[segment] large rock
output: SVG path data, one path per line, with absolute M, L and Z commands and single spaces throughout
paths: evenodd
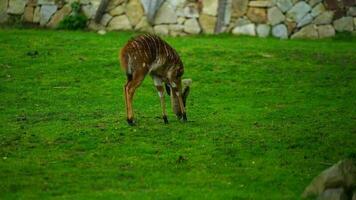
M 262 8 L 256 8 L 250 7 L 247 12 L 247 16 L 252 22 L 259 23 L 266 23 L 267 21 L 267 14 L 266 9 Z
M 135 26 L 135 30 L 141 31 L 144 32 L 149 32 L 149 33 L 153 32 L 153 28 L 152 27 L 149 23 L 146 17 L 144 17 L 146 16 L 142 17 L 139 23 Z
M 40 15 L 40 25 L 42 26 L 46 24 L 47 24 L 47 23 L 52 16 L 57 10 L 57 6 L 55 5 L 43 5 L 41 6 Z
M 297 25 L 296 22 L 287 20 L 285 22 L 286 27 L 287 26 L 288 34 L 289 36 L 292 32 L 293 34 L 293 32 Z
M 283 39 L 287 39 L 288 37 L 288 32 L 287 28 L 284 24 L 280 24 L 275 26 L 272 28 L 272 35 L 277 38 Z
M 69 5 L 65 5 L 64 7 L 54 14 L 50 21 L 47 25 L 47 26 L 52 28 L 56 28 L 63 19 L 64 17 L 69 15 L 70 14 L 72 10 L 70 6 Z
M 106 13 L 106 14 L 103 15 L 101 19 L 100 24 L 104 25 L 102 26 L 107 26 L 110 21 L 113 17 L 111 15 Z
M 154 24 L 163 24 L 176 23 L 177 21 L 177 17 L 175 11 L 173 7 L 169 2 L 165 2 L 160 8 L 157 12 L 156 16 L 155 17 Z
M 356 186 L 356 167 L 352 160 L 343 160 L 336 163 L 336 164 L 320 173 L 318 176 L 313 179 L 309 186 L 307 186 L 302 195 L 305 199 L 307 197 L 316 196 L 322 194 L 326 189 L 331 188 L 337 188 L 342 187 L 348 190 Z
M 217 15 L 218 4 L 218 0 L 204 0 L 203 3 L 203 12 L 202 10 L 203 14 L 205 14 L 215 16 Z
M 109 0 L 109 3 L 106 10 L 109 11 L 113 9 L 119 5 L 123 4 L 123 3 L 128 1 L 126 0 Z M 99 0 L 95 0 L 97 1 Z
M 308 2 L 311 7 L 312 5 L 312 7 L 317 4 L 323 1 L 321 0 L 309 0 Z
M 85 16 L 89 19 L 94 19 L 95 16 L 98 8 L 99 6 L 99 2 L 95 1 L 94 1 L 90 4 L 84 5 L 82 6 L 82 10 Z
M 144 12 L 143 8 L 140 3 L 139 0 L 130 0 L 128 4 L 126 6 L 126 14 L 128 18 L 131 23 L 131 25 L 136 26 L 134 25 L 138 24 L 140 20 L 144 14 Z
M 302 28 L 302 29 L 291 36 L 292 39 L 302 39 L 300 38 L 307 39 L 316 39 L 318 38 L 318 34 L 317 29 L 315 25 L 311 24 L 311 25 L 306 26 Z
M 320 14 L 325 11 L 325 8 L 323 4 L 321 3 L 320 3 L 314 7 L 311 12 L 311 15 L 314 17 L 318 16 Z
M 287 13 L 287 17 L 297 22 L 300 22 L 305 15 L 311 10 L 311 8 L 308 4 L 303 1 L 300 1 L 291 8 Z
M 0 3 L 0 14 L 3 13 L 5 13 L 8 7 L 8 0 L 1 0 Z
M 41 7 L 37 6 L 34 11 L 33 20 L 34 23 L 39 23 L 40 21 L 40 12 L 41 8 L 40 10 Z
M 32 23 L 33 21 L 34 7 L 28 6 L 27 6 L 24 11 L 23 20 L 23 21 Z
M 273 7 L 269 9 L 268 10 L 268 20 L 269 24 L 274 25 L 275 25 L 285 20 L 285 17 L 281 11 L 278 7 Z
M 276 4 L 280 9 L 283 12 L 285 12 L 291 9 L 293 6 L 292 0 L 276 0 Z
M 323 192 L 317 199 L 318 200 L 348 200 L 348 198 L 343 188 L 339 188 L 335 189 L 328 189 Z
M 271 27 L 269 25 L 265 24 L 259 24 L 256 29 L 257 33 L 258 36 L 261 37 L 265 37 L 269 36 L 270 31 Z
M 35 7 L 37 6 L 37 2 L 39 1 L 35 0 L 28 0 L 26 5 L 28 6 Z
M 334 12 L 332 11 L 326 11 L 322 13 L 314 19 L 313 23 L 318 25 L 329 24 L 331 23 L 334 15 Z
M 243 16 L 246 13 L 248 5 L 248 0 L 232 0 L 231 8 L 232 12 L 232 17 L 236 17 L 235 18 Z
M 115 16 L 121 15 L 125 13 L 125 7 L 123 5 L 119 5 L 121 6 L 118 6 L 115 8 L 111 10 L 110 10 L 109 14 L 110 12 L 110 15 Z
M 335 28 L 335 30 L 340 32 L 345 31 L 353 31 L 353 18 L 351 17 L 343 17 L 339 19 L 334 21 L 333 24 Z
M 197 34 L 201 32 L 201 29 L 199 24 L 197 20 L 198 19 L 193 18 L 191 19 L 187 19 L 184 24 L 184 30 L 186 33 L 193 34 Z
M 132 28 L 132 27 L 128 18 L 126 15 L 120 15 L 122 16 L 117 16 L 112 18 L 108 25 L 108 30 L 131 30 Z
M 251 24 L 247 24 L 240 26 L 236 26 L 232 31 L 233 34 L 238 35 L 244 35 L 255 36 L 256 34 L 255 28 L 255 24 L 249 23 Z
M 168 25 L 157 25 L 155 26 L 154 27 L 154 31 L 156 34 L 163 35 L 168 35 L 169 31 L 169 29 Z
M 26 5 L 26 1 L 24 0 L 9 0 L 8 5 L 7 13 L 12 14 L 16 14 L 18 15 L 24 13 L 25 5 Z
M 326 38 L 335 36 L 335 30 L 333 26 L 331 25 L 320 25 L 322 26 L 318 26 L 317 29 L 319 37 L 320 38 Z
M 214 33 L 216 22 L 217 18 L 214 16 L 203 14 L 201 14 L 199 20 L 200 23 L 203 31 L 205 33 L 210 34 Z
M 311 23 L 313 19 L 312 15 L 308 13 L 308 14 L 303 17 L 297 24 L 297 27 L 301 27 Z
M 185 7 L 183 11 L 184 16 L 190 18 L 197 18 L 199 17 L 199 13 L 197 9 L 194 5 L 189 5 Z

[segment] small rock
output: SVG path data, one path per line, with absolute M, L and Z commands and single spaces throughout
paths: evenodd
M 107 14 L 107 13 L 103 15 L 101 20 L 100 23 L 101 24 L 104 26 L 107 26 L 110 21 L 113 17 L 109 14 Z
M 108 25 L 108 30 L 131 30 L 132 28 L 132 27 L 128 18 L 126 15 L 120 15 L 122 16 L 117 16 L 112 18 Z
M 33 18 L 33 22 L 35 23 L 39 23 L 40 21 L 40 8 L 42 7 L 37 6 L 34 11 Z
M 343 31 L 351 31 L 349 32 L 353 31 L 353 18 L 351 17 L 343 17 L 339 19 L 334 21 L 333 24 L 335 28 L 335 30 L 340 32 Z
M 184 24 L 184 23 L 186 19 L 184 17 L 180 17 L 177 19 L 177 23 L 180 24 Z
M 215 16 L 217 15 L 218 4 L 218 0 L 204 0 L 203 3 L 203 8 L 202 13 L 205 14 Z
M 259 7 L 264 8 L 271 7 L 273 5 L 271 1 L 259 0 L 257 1 L 250 1 L 248 5 L 251 7 Z
M 300 22 L 303 17 L 311 10 L 311 8 L 308 4 L 303 1 L 300 1 L 291 8 L 287 13 L 287 17 L 297 22 Z
M 313 18 L 311 14 L 308 14 L 304 16 L 297 25 L 297 27 L 301 27 L 306 25 L 312 22 Z
M 186 8 L 185 6 L 183 13 L 184 11 L 184 16 L 190 18 L 197 18 L 199 17 L 199 13 L 196 7 L 192 6 L 187 6 Z
M 265 24 L 259 24 L 257 27 L 256 32 L 257 30 L 257 35 L 260 37 L 264 37 L 262 38 L 269 36 L 270 31 L 271 27 L 269 25 Z
M 348 10 L 347 15 L 350 16 L 354 16 L 355 18 L 356 14 L 356 6 L 352 7 L 351 6 Z
M 242 16 L 246 13 L 248 6 L 248 4 L 249 0 L 233 0 L 231 3 L 231 12 L 232 10 L 231 16 L 237 18 Z
M 317 24 L 318 25 L 326 24 L 330 24 L 332 21 L 334 14 L 334 12 L 332 11 L 326 11 L 322 13 L 314 19 L 313 23 Z
M 335 36 L 335 30 L 333 26 L 331 25 L 322 25 L 317 27 L 319 38 L 326 38 Z
M 168 25 L 158 25 L 154 26 L 154 31 L 156 34 L 163 35 L 168 35 L 169 32 Z
M 314 7 L 311 12 L 311 16 L 315 17 L 319 15 L 320 14 L 325 11 L 325 8 L 323 4 L 321 3 L 320 3 Z
M 203 14 L 201 14 L 199 18 L 199 21 L 201 25 L 202 29 L 204 33 L 210 34 L 214 33 L 214 31 L 216 23 L 217 18 L 214 16 Z
M 170 32 L 171 31 L 178 32 L 182 32 L 184 30 L 184 26 L 179 24 L 170 24 L 169 27 Z
M 55 5 L 43 5 L 41 6 L 40 15 L 40 25 L 42 25 L 42 26 L 46 24 L 47 24 L 47 23 L 52 16 L 57 10 L 57 6 Z
M 100 35 L 105 35 L 106 33 L 106 31 L 102 29 L 103 30 L 99 30 L 97 33 Z
M 339 188 L 335 189 L 328 189 L 323 192 L 317 199 L 318 200 L 348 200 L 347 196 L 343 188 Z
M 262 8 L 256 8 L 250 7 L 247 12 L 247 17 L 253 22 L 259 23 L 263 23 L 267 22 L 267 14 L 266 9 Z
M 177 17 L 175 11 L 172 6 L 169 2 L 165 2 L 159 9 L 156 14 L 154 21 L 154 24 L 165 24 L 176 23 L 177 21 Z
M 318 37 L 318 33 L 315 25 L 311 24 L 311 25 L 306 26 L 302 28 L 302 29 L 291 36 L 292 39 L 317 39 Z
M 111 10 L 110 10 L 109 14 L 110 12 L 110 15 L 115 16 L 121 15 L 125 13 L 125 7 L 121 5 L 122 6 L 118 6 Z
M 99 6 L 99 2 L 94 1 L 90 4 L 84 5 L 82 5 L 82 10 L 85 16 L 89 19 L 93 19 L 95 17 L 97 10 Z
M 69 15 L 70 14 L 72 9 L 71 8 L 69 5 L 65 5 L 64 7 L 54 14 L 47 26 L 52 28 L 56 28 L 63 19 L 64 17 Z
M 256 36 L 255 28 L 255 24 L 254 24 L 250 23 L 252 24 L 241 25 L 243 26 L 238 26 L 233 29 L 232 33 L 236 35 L 243 35 Z
M 26 22 L 33 22 L 34 7 L 27 6 L 24 11 L 23 20 Z
M 15 14 L 18 15 L 24 13 L 25 5 L 26 5 L 26 1 L 24 0 L 9 0 L 8 2 L 8 6 L 7 13 L 11 14 Z
M 272 28 L 272 35 L 275 37 L 282 39 L 287 39 L 288 37 L 288 32 L 287 28 L 284 24 L 280 24 L 275 26 Z
M 323 1 L 321 0 L 309 0 L 309 2 L 308 2 L 311 7 L 312 5 L 312 7 L 317 4 Z
M 268 10 L 268 20 L 269 24 L 274 25 L 275 25 L 285 20 L 285 17 L 281 11 L 278 7 L 273 7 L 269 9 Z
M 292 32 L 293 34 L 293 32 L 297 25 L 296 22 L 291 21 L 287 20 L 286 19 L 285 23 L 287 27 L 288 33 L 289 36 Z
M 137 25 L 144 14 L 144 11 L 142 6 L 139 0 L 130 0 L 128 4 L 126 6 L 126 14 L 129 20 L 131 25 L 133 26 Z
M 276 5 L 277 3 L 277 5 L 283 13 L 284 12 L 285 12 L 289 10 L 293 7 L 293 4 L 291 0 L 277 0 Z
M 139 23 L 135 26 L 135 30 L 138 30 L 144 32 L 149 32 L 149 33 L 153 32 L 153 28 L 152 27 L 149 23 L 145 15 L 144 17 L 142 17 Z
M 187 19 L 184 24 L 184 30 L 186 33 L 193 34 L 197 34 L 201 32 L 201 29 L 199 24 L 197 20 L 198 19 L 192 18 L 191 19 Z

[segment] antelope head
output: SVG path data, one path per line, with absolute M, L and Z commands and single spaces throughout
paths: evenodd
M 180 107 L 179 103 L 179 99 L 178 95 L 183 95 L 182 96 L 184 111 L 186 107 L 186 101 L 188 96 L 190 92 L 190 88 L 192 81 L 191 79 L 183 79 L 177 86 L 178 90 L 182 91 L 181 92 L 181 93 L 177 95 L 172 92 L 172 90 L 171 86 L 167 85 L 166 86 L 167 93 L 171 96 L 171 103 L 173 112 L 174 112 L 178 119 L 186 121 L 186 116 L 183 115 L 186 113 L 182 113 Z

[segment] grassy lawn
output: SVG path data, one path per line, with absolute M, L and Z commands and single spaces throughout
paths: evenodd
M 0 199 L 214 199 L 299 199 L 302 192 L 314 176 L 340 159 L 356 157 L 356 39 L 308 41 L 285 41 L 223 35 L 175 38 L 164 37 L 179 52 L 185 65 L 185 77 L 194 79 L 187 105 L 188 124 L 176 120 L 174 114 L 169 110 L 169 124 L 165 126 L 160 118 L 161 109 L 158 95 L 149 76 L 136 93 L 134 104 L 137 125 L 131 128 L 127 125 L 124 105 L 123 88 L 126 78 L 119 66 L 117 52 L 134 33 L 112 33 L 102 36 L 95 33 L 35 30 L 0 29 Z

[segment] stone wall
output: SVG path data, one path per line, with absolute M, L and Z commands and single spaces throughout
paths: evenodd
M 110 0 L 105 12 L 101 19 L 100 23 L 95 23 L 93 19 L 100 4 L 100 0 L 0 0 L 0 23 L 4 23 L 14 17 L 18 17 L 24 22 L 54 29 L 63 18 L 71 13 L 70 3 L 77 1 L 81 4 L 82 11 L 88 18 L 88 28 L 95 30 L 105 29 L 110 31 L 123 30 L 132 30 L 177 36 L 192 34 L 214 34 L 218 18 L 222 26 L 222 32 L 230 32 L 237 35 L 247 35 L 263 37 L 271 36 L 283 39 L 290 38 L 309 38 L 314 39 L 334 36 L 336 32 L 346 31 L 351 32 L 356 32 L 356 0 L 308 0 L 304 1 L 298 0 L 226 0 L 219 10 L 219 0 Z M 152 14 L 152 3 L 156 3 L 157 10 Z M 148 21 L 149 16 L 155 16 Z

